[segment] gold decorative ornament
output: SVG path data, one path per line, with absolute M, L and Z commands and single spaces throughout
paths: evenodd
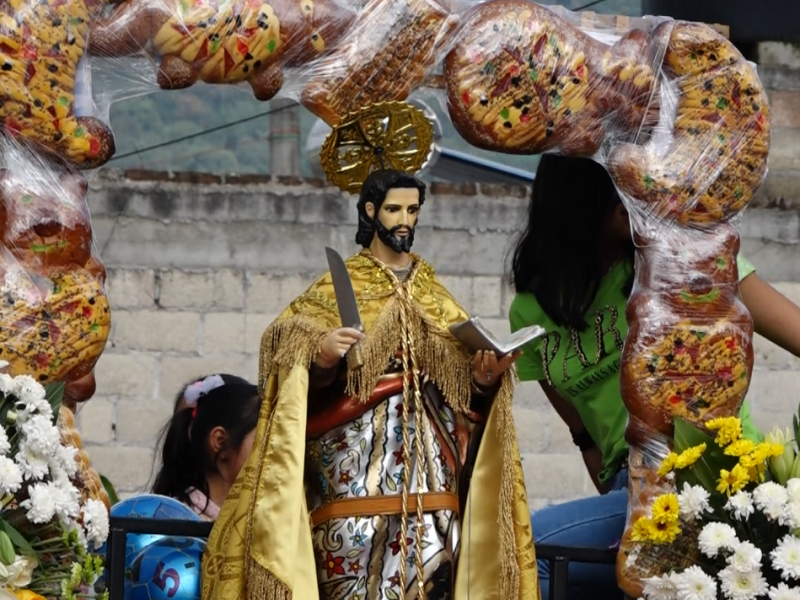
M 413 173 L 418 172 L 429 158 L 433 150 L 434 129 L 422 110 L 404 102 L 383 102 L 369 105 L 346 116 L 339 124 L 334 126 L 321 148 L 321 164 L 329 180 L 343 191 L 358 194 L 365 179 L 373 171 L 381 169 L 393 169 Z

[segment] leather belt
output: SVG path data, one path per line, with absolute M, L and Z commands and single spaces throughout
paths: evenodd
M 382 496 L 351 498 L 335 500 L 313 511 L 310 516 L 313 527 L 334 518 L 360 517 L 402 514 L 402 495 L 391 495 L 389 496 Z M 456 494 L 449 492 L 424 492 L 422 496 L 423 512 L 433 512 L 441 510 L 451 510 L 458 514 L 459 510 L 459 500 Z M 413 492 L 408 494 L 407 503 L 408 513 L 413 516 L 417 511 L 417 494 Z

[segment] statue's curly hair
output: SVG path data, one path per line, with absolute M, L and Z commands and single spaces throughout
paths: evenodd
M 358 227 L 355 242 L 365 248 L 371 244 L 374 238 L 375 230 L 372 219 L 368 215 L 366 211 L 366 202 L 372 202 L 377 212 L 385 200 L 389 190 L 399 188 L 414 188 L 418 190 L 420 207 L 424 202 L 426 187 L 422 181 L 403 171 L 385 169 L 374 171 L 368 175 L 363 184 L 357 205 L 358 215 Z

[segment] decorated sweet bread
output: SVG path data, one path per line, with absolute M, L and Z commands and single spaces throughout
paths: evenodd
M 115 149 L 113 136 L 107 125 L 95 117 L 75 116 L 76 80 L 79 62 L 83 56 L 90 22 L 102 8 L 103 3 L 92 0 L 9 0 L 0 4 L 0 67 L 2 74 L 0 89 L 0 120 L 6 132 L 29 141 L 50 154 L 81 168 L 98 167 L 109 160 Z
M 160 57 L 157 81 L 162 89 L 181 89 L 192 85 L 198 80 L 208 83 L 250 83 L 258 100 L 268 100 L 278 92 L 283 84 L 282 65 L 304 64 L 331 49 L 350 27 L 355 17 L 352 10 L 331 0 L 248 0 L 241 2 L 194 0 L 125 0 L 114 9 L 110 16 L 99 19 L 91 31 L 90 46 L 93 54 L 110 57 L 127 55 L 147 51 Z
M 0 325 L 0 359 L 10 362 L 9 371 L 13 374 L 29 374 L 43 384 L 55 381 L 72 382 L 89 375 L 103 350 L 109 334 L 110 322 L 109 304 L 105 291 L 105 268 L 92 254 L 92 236 L 86 199 L 87 183 L 81 174 L 71 172 L 55 164 L 36 160 L 31 155 L 17 163 L 13 170 L 0 172 Z M 72 391 L 85 396 L 88 387 Z
M 88 185 L 84 177 L 79 174 L 55 175 L 51 172 L 26 174 L 21 177 L 9 176 L 7 171 L 0 171 L 0 241 L 10 255 L 6 257 L 6 264 L 16 261 L 26 270 L 40 271 L 56 268 L 67 268 L 73 265 L 82 267 L 90 261 L 92 248 L 92 231 L 86 196 Z
M 677 22 L 673 27 L 664 61 L 664 73 L 673 81 L 678 93 L 677 112 L 672 129 L 671 141 L 666 145 L 653 141 L 645 145 L 621 144 L 610 150 L 607 166 L 618 187 L 636 201 L 644 203 L 644 209 L 657 218 L 668 218 L 686 224 L 703 225 L 731 218 L 746 206 L 766 175 L 770 135 L 768 99 L 755 71 L 729 41 L 708 26 L 693 23 Z M 667 22 L 662 27 L 673 26 Z
M 83 447 L 81 435 L 75 425 L 75 420 L 73 412 L 70 408 L 62 405 L 59 412 L 57 425 L 61 434 L 61 444 L 70 445 L 78 449 L 76 460 L 78 467 L 78 471 L 73 480 L 76 484 L 84 502 L 88 499 L 98 500 L 104 503 L 107 509 L 110 510 L 110 500 L 98 474 L 91 466 L 91 462 L 87 453 Z
M 666 305 L 660 304 L 654 292 L 643 291 L 632 296 L 627 310 L 630 327 L 621 362 L 621 392 L 628 411 L 654 430 L 668 436 L 672 435 L 673 418 L 678 417 L 700 425 L 711 418 L 737 414 L 749 385 L 753 361 L 753 322 L 743 305 L 735 303 L 726 314 L 704 319 L 694 316 L 688 310 L 676 316 Z
M 570 155 L 589 155 L 596 152 L 610 127 L 625 130 L 638 130 L 646 120 L 651 124 L 655 120 L 647 115 L 657 81 L 650 63 L 652 51 L 646 32 L 632 31 L 613 47 L 600 43 L 544 7 L 525 0 L 491 0 L 473 7 L 464 18 L 457 43 L 446 57 L 445 68 L 449 114 L 458 132 L 470 143 L 481 148 L 509 153 L 538 153 L 555 149 Z
M 345 42 L 329 56 L 315 63 L 308 83 L 302 92 L 301 101 L 306 108 L 332 127 L 348 114 L 371 104 L 384 101 L 403 101 L 422 81 L 436 61 L 435 50 L 439 41 L 452 29 L 448 10 L 434 0 L 371 0 L 365 7 Z
M 105 347 L 110 327 L 110 312 L 103 281 L 86 269 L 78 268 L 68 271 L 52 271 L 41 274 L 13 268 L 4 270 L 0 279 L 1 318 L 4 326 L 0 330 L 0 359 L 10 362 L 8 369 L 11 375 L 28 374 L 41 382 L 64 381 L 81 378 L 90 372 Z
M 739 278 L 737 260 L 740 244 L 739 232 L 732 224 L 722 223 L 704 231 L 676 228 L 665 231 L 657 225 L 649 231 L 641 231 L 635 235 L 641 258 L 637 270 L 637 289 L 647 290 L 658 293 L 658 300 L 664 304 L 660 310 L 666 310 L 673 314 L 684 315 L 707 321 L 718 315 L 724 316 L 738 300 L 738 284 Z

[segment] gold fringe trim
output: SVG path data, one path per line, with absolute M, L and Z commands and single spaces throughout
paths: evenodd
M 408 338 L 414 340 L 416 365 L 412 368 L 421 367 L 440 390 L 447 402 L 456 412 L 463 413 L 469 409 L 472 390 L 472 373 L 471 358 L 454 338 L 444 334 L 414 303 L 399 296 L 393 296 L 386 304 L 381 314 L 362 343 L 363 367 L 355 371 L 348 371 L 346 392 L 359 398 L 361 402 L 367 402 L 379 379 L 385 372 L 390 360 L 395 357 L 400 347 L 398 337 L 403 334 L 401 314 L 405 311 L 405 325 Z
M 515 427 L 512 410 L 513 392 L 513 377 L 509 371 L 503 375 L 500 387 L 494 399 L 498 418 L 497 424 L 500 434 L 503 457 L 503 470 L 501 476 L 498 523 L 501 557 L 500 598 L 520 598 L 520 557 L 517 545 L 514 525 L 515 487 L 515 448 L 514 437 Z
M 412 302 L 396 296 L 388 300 L 384 309 L 362 343 L 364 364 L 358 371 L 348 371 L 346 392 L 366 403 L 392 358 L 396 356 L 400 346 L 401 324 L 401 311 L 406 310 L 408 335 L 415 340 L 417 361 L 441 391 L 448 404 L 456 411 L 462 413 L 469 409 L 472 390 L 472 372 L 471 357 L 449 333 L 445 334 Z M 310 368 L 325 337 L 336 327 L 307 316 L 297 315 L 276 320 L 262 335 L 259 364 L 259 386 L 263 393 L 269 377 L 277 370 L 278 380 L 283 380 L 295 365 L 300 364 Z
M 269 377 L 276 371 L 280 382 L 284 380 L 295 365 L 302 364 L 309 368 L 316 357 L 324 339 L 335 327 L 324 324 L 315 319 L 300 315 L 284 318 L 279 318 L 269 326 L 262 336 L 260 350 L 258 383 L 261 394 L 265 391 Z
M 292 600 L 292 593 L 288 586 L 259 564 L 250 556 L 247 557 L 246 578 L 246 598 L 249 600 Z

